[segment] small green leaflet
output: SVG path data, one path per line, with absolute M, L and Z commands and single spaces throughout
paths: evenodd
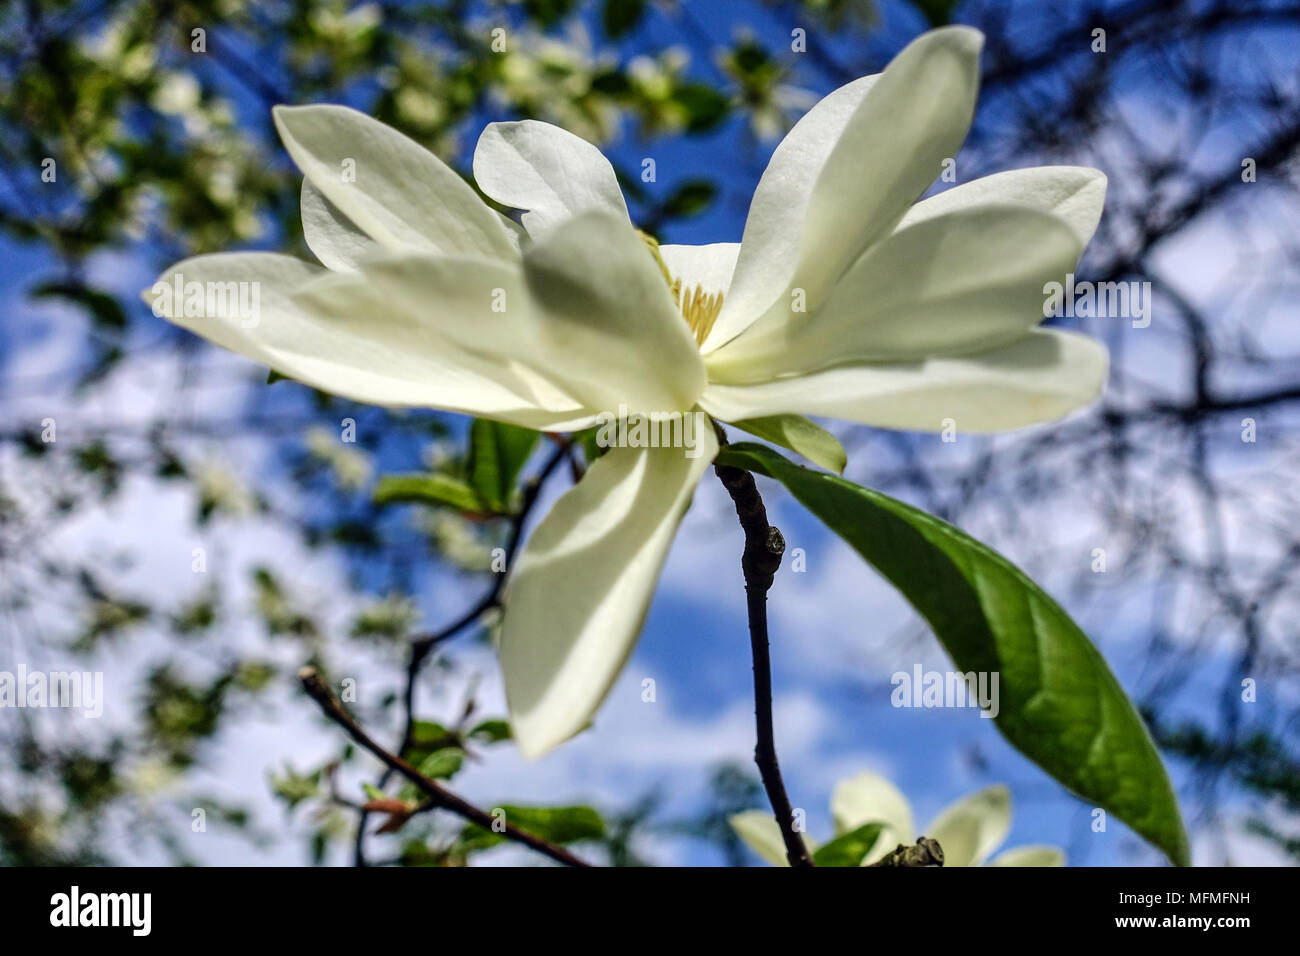
M 518 477 L 536 445 L 540 432 L 487 419 L 476 419 L 471 426 L 469 459 L 467 470 L 468 483 L 489 510 L 499 513 L 508 513 Z
M 374 490 L 374 501 L 378 504 L 413 502 L 448 506 L 462 511 L 482 514 L 487 508 L 472 488 L 464 482 L 450 476 L 439 474 L 409 473 L 382 476 Z
M 404 473 L 382 476 L 375 489 L 373 498 L 377 504 L 416 502 L 450 507 L 463 512 L 483 515 L 511 513 L 517 479 L 536 445 L 540 433 L 528 429 L 484 419 L 476 419 L 471 427 L 469 456 L 464 480 L 445 473 Z
M 778 479 L 805 507 L 852 546 L 907 598 L 925 619 L 961 671 L 999 673 L 999 713 L 994 722 L 1015 747 L 1076 794 L 1120 818 L 1180 866 L 1190 863 L 1187 839 L 1171 784 L 1145 725 L 1098 651 L 1059 605 L 1005 558 L 934 516 L 841 478 L 798 466 L 766 447 L 748 443 L 724 447 L 717 462 Z
M 433 779 L 451 779 L 460 769 L 466 753 L 458 747 L 445 747 L 432 752 L 419 764 L 418 769 L 423 776 Z
M 866 824 L 839 836 L 817 849 L 813 855 L 814 865 L 821 867 L 858 867 L 875 844 L 883 827 L 882 823 L 877 822 Z
M 735 427 L 762 439 L 796 452 L 810 461 L 837 474 L 842 474 L 847 461 L 847 455 L 842 445 L 835 436 L 803 416 L 784 414 L 751 419 L 729 423 Z

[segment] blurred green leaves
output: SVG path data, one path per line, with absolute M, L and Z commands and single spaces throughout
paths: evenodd
M 646 10 L 646 0 L 605 0 L 602 10 L 602 26 L 605 34 L 612 39 L 622 37 L 637 26 Z
M 585 840 L 600 840 L 605 834 L 605 824 L 600 814 L 591 807 L 581 806 L 551 807 L 534 807 L 511 805 L 502 805 L 493 809 L 494 816 L 519 828 L 550 842 L 565 845 Z M 505 842 L 503 833 L 490 831 L 475 824 L 469 824 L 463 829 L 455 846 L 456 852 L 465 853 L 491 848 Z

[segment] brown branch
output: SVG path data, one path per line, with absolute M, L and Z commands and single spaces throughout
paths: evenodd
M 769 525 L 764 505 L 750 473 L 730 466 L 715 465 L 715 472 L 733 500 L 745 537 L 742 566 L 745 582 L 753 665 L 757 740 L 755 758 L 765 790 L 781 830 L 788 861 L 792 867 L 810 867 L 814 865 L 805 843 L 794 827 L 793 809 L 782 778 L 775 747 L 772 708 L 771 671 L 766 605 L 766 595 L 771 586 L 785 547 L 784 539 L 778 529 Z
M 320 706 L 323 713 L 346 731 L 352 739 L 379 759 L 390 769 L 400 774 L 426 794 L 435 806 L 445 809 L 492 832 L 496 832 L 497 818 L 471 804 L 421 773 L 399 757 L 386 750 L 371 738 L 351 716 L 321 679 L 315 668 L 305 667 L 298 674 L 305 692 Z M 529 847 L 565 865 L 577 867 L 591 866 L 565 849 L 505 822 L 503 836 Z

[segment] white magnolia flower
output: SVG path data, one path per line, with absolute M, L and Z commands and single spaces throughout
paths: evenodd
M 1009 790 L 1001 785 L 988 787 L 948 805 L 920 834 L 914 832 L 912 810 L 903 794 L 887 779 L 867 771 L 838 783 L 832 794 L 831 811 L 837 837 L 870 823 L 881 823 L 885 825 L 861 865 L 869 865 L 895 849 L 899 844 L 910 845 L 921 835 L 937 840 L 944 853 L 944 867 L 984 865 L 989 855 L 1004 841 L 1010 828 L 1011 802 Z M 779 824 L 769 811 L 754 810 L 732 816 L 729 821 L 738 835 L 761 857 L 777 866 L 788 866 Z M 1065 852 L 1054 846 L 1028 845 L 1004 851 L 986 865 L 996 866 L 1064 866 Z M 804 836 L 810 852 L 815 852 L 816 846 Z
M 277 107 L 274 121 L 303 174 L 302 209 L 306 241 L 322 265 L 274 254 L 237 253 L 198 257 L 173 266 L 154 288 L 155 308 L 177 283 L 213 283 L 202 310 L 187 293 L 167 314 L 174 322 L 299 381 L 351 399 L 389 406 L 427 406 L 554 431 L 581 430 L 618 411 L 663 415 L 701 410 L 724 422 L 785 413 L 823 415 L 887 428 L 938 430 L 947 417 L 969 432 L 999 431 L 1055 419 L 1095 398 L 1106 375 L 1106 350 L 1085 336 L 1043 328 L 1043 286 L 1073 269 L 1100 216 L 1106 179 L 1094 169 L 1046 167 L 1007 172 L 959 186 L 914 205 L 964 139 L 975 104 L 981 35 L 969 28 L 945 28 L 919 37 L 880 74 L 852 82 L 818 103 L 779 145 L 757 188 L 740 243 L 652 246 L 633 228 L 612 167 L 594 146 L 561 129 L 534 121 L 491 124 L 478 141 L 473 166 L 478 185 L 489 197 L 523 212 L 522 229 L 493 210 L 454 171 L 405 136 L 350 109 L 336 106 Z M 515 736 L 525 754 L 539 755 L 579 731 L 592 717 L 633 648 L 675 529 L 717 447 L 711 429 L 703 428 L 694 458 L 677 448 L 612 448 L 537 526 L 513 574 L 500 651 Z M 233 306 L 237 281 L 258 284 L 257 316 Z

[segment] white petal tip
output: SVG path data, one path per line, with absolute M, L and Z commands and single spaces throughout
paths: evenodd
M 535 761 L 547 755 L 566 738 L 558 738 L 553 734 L 540 732 L 538 728 L 530 728 L 527 721 L 522 721 L 512 713 L 510 717 L 510 726 L 518 751 L 526 760 Z
M 963 25 L 949 25 L 934 30 L 931 35 L 935 37 L 936 41 L 941 40 L 957 49 L 970 55 L 978 55 L 982 50 L 985 40 L 984 34 L 978 29 Z

